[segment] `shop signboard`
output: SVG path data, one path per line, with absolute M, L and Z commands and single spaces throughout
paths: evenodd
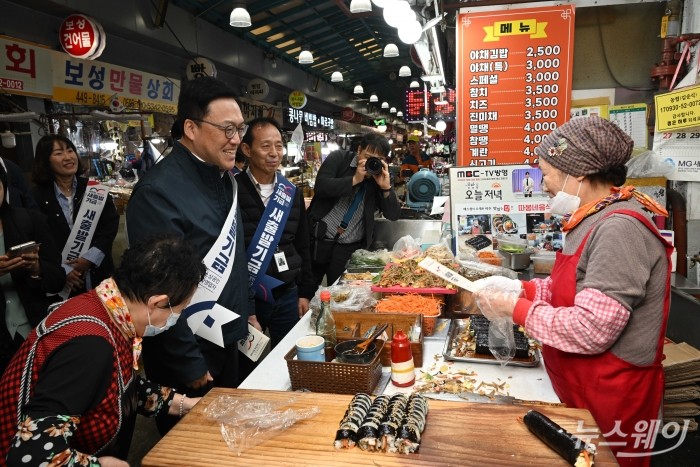
M 286 109 L 285 108 L 277 107 L 272 104 L 265 103 L 250 99 L 244 98 L 238 98 L 237 100 L 245 122 L 256 118 L 267 117 L 272 118 L 281 125 L 283 125 L 283 114 Z
M 457 252 L 467 250 L 469 246 L 479 250 L 492 250 L 497 240 L 497 235 L 527 240 L 529 246 L 550 250 L 559 250 L 563 245 L 563 237 L 561 231 L 561 218 L 550 214 L 549 197 L 542 189 L 542 173 L 539 168 L 528 165 L 510 165 L 489 167 L 459 167 L 449 169 L 450 185 L 450 211 Z
M 264 80 L 259 78 L 255 78 L 250 80 L 247 85 L 247 94 L 252 98 L 258 100 L 264 100 L 268 96 L 269 92 L 269 87 L 268 82 Z
M 63 50 L 65 52 L 72 57 L 83 59 L 94 59 L 99 57 L 104 49 L 106 41 L 106 36 L 100 24 L 91 18 L 82 14 L 70 14 L 62 23 L 59 29 L 59 40 Z
M 0 89 L 11 94 L 25 95 L 46 98 L 52 98 L 52 54 L 54 53 L 51 49 L 31 43 L 5 36 L 0 36 Z
M 176 114 L 180 85 L 179 80 L 174 80 L 158 75 L 96 61 L 90 61 L 74 58 L 57 52 L 53 57 L 53 99 L 60 102 L 79 104 L 91 106 L 109 106 L 112 98 L 118 96 L 126 110 Z
M 444 93 L 431 93 L 431 96 L 429 100 L 429 113 L 431 117 L 435 118 L 436 114 L 441 114 L 440 120 L 449 121 L 454 121 L 456 117 L 456 90 L 447 88 Z M 438 104 L 440 101 L 443 103 Z
M 318 130 L 331 130 L 335 128 L 335 120 L 331 117 L 321 115 L 311 112 L 289 107 L 284 115 L 284 127 L 295 127 L 300 123 L 302 123 L 305 130 L 315 129 Z
M 186 70 L 186 76 L 188 80 L 193 80 L 200 77 L 217 77 L 217 70 L 214 63 L 210 60 L 204 57 L 195 57 L 187 63 Z
M 480 167 L 501 164 L 531 164 L 537 162 L 534 150 L 544 136 L 568 120 L 573 66 L 574 6 L 567 4 L 537 8 L 515 9 L 504 11 L 479 11 L 459 14 L 457 24 L 457 79 L 458 165 Z
M 307 96 L 303 92 L 298 90 L 294 90 L 289 94 L 288 98 L 288 102 L 291 107 L 295 109 L 301 109 L 306 106 L 307 100 Z

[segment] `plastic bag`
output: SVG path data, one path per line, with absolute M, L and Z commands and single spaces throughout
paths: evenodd
M 255 399 L 240 399 L 234 396 L 226 395 L 222 395 L 213 401 L 203 410 L 208 419 L 217 421 L 223 423 L 236 423 L 261 416 L 267 414 L 284 406 L 294 403 L 296 399 L 291 397 L 284 401 L 270 401 Z
M 455 258 L 450 247 L 449 239 L 444 239 L 440 243 L 430 246 L 426 250 L 423 256 L 431 258 L 443 264 L 451 264 L 455 262 Z
M 422 255 L 421 248 L 419 239 L 414 238 L 407 234 L 406 236 L 402 237 L 394 244 L 391 255 L 395 259 L 412 259 Z
M 646 151 L 629 160 L 626 164 L 628 170 L 627 175 L 628 178 L 642 178 L 663 177 L 673 173 L 676 169 L 675 164 L 669 159 L 662 160 L 660 156 L 653 151 Z
M 504 367 L 508 362 L 512 360 L 515 355 L 515 341 L 512 320 L 508 318 L 497 318 L 490 321 L 488 337 L 489 347 L 492 354 L 499 362 Z
M 321 304 L 320 299 L 320 294 L 321 290 L 329 290 L 331 294 L 331 309 L 333 312 L 338 311 L 358 311 L 376 306 L 377 301 L 374 297 L 370 285 L 359 285 L 353 284 L 351 285 L 336 285 L 325 288 L 319 288 L 310 302 L 310 308 L 313 313 L 311 319 L 312 326 L 315 326 L 315 321 L 320 311 Z
M 374 251 L 371 251 L 360 249 L 352 253 L 348 266 L 351 267 L 382 267 L 391 261 L 390 255 L 387 249 L 383 249 Z
M 512 279 L 518 279 L 518 274 L 517 272 L 505 267 L 492 265 L 475 260 L 467 260 L 460 256 L 456 259 L 462 269 L 459 273 L 468 279 L 475 280 L 494 275 L 506 277 Z
M 238 400 L 238 408 L 251 407 L 255 410 L 251 412 L 238 411 L 239 416 L 231 418 L 229 415 L 221 424 L 221 433 L 230 450 L 239 456 L 245 451 L 275 436 L 293 425 L 299 421 L 309 419 L 320 413 L 320 408 L 315 406 L 304 409 L 270 410 L 278 404 L 260 401 Z

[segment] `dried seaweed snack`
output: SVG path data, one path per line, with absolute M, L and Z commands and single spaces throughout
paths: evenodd
M 359 393 L 353 397 L 345 414 L 339 425 L 339 429 L 337 430 L 334 445 L 335 449 L 349 449 L 354 447 L 357 442 L 357 432 L 371 405 L 371 399 L 369 395 L 363 393 Z
M 594 445 L 585 442 L 569 433 L 560 426 L 541 413 L 531 409 L 522 419 L 530 431 L 573 466 L 580 467 L 589 467 L 593 465 L 596 449 Z

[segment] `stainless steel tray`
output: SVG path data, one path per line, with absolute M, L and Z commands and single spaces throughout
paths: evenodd
M 448 332 L 443 351 L 443 356 L 445 360 L 465 362 L 491 364 L 501 364 L 491 355 L 477 354 L 472 352 L 467 356 L 452 356 L 452 350 L 453 342 L 466 326 L 468 326 L 469 320 L 463 319 L 453 319 Z M 529 367 L 537 367 L 540 362 L 540 353 L 539 349 L 535 349 L 534 354 L 529 358 L 514 358 L 506 364 L 510 366 Z

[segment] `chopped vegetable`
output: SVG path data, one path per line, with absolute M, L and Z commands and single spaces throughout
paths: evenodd
M 442 302 L 438 299 L 422 295 L 412 294 L 403 294 L 399 295 L 393 295 L 383 299 L 378 302 L 376 308 L 377 312 L 402 313 L 407 313 L 422 314 L 425 316 L 436 316 L 440 314 Z
M 396 286 L 403 287 L 426 288 L 448 288 L 452 289 L 456 287 L 435 275 L 418 266 L 418 262 L 414 260 L 407 260 L 400 263 L 392 263 L 383 272 L 381 277 L 376 284 L 381 287 L 392 287 Z

